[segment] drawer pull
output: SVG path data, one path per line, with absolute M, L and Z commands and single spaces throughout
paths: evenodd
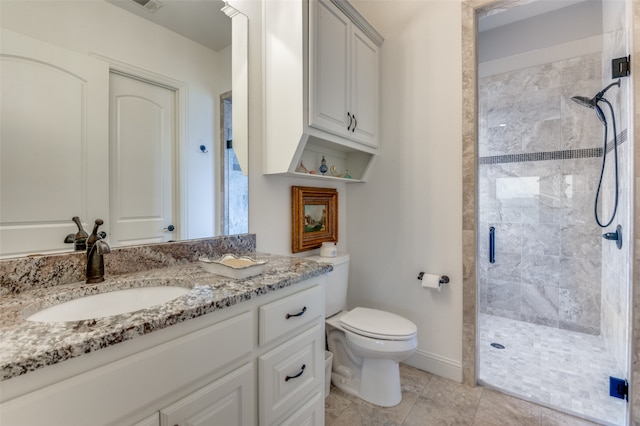
M 306 367 L 306 366 L 307 365 L 303 364 L 299 373 L 293 376 L 289 376 L 287 375 L 285 379 L 285 382 L 287 382 L 292 379 L 300 377 L 303 374 Z
M 305 305 L 302 310 L 299 312 L 295 314 L 286 314 L 286 318 L 287 320 L 293 317 L 296 317 L 301 316 L 306 312 L 307 308 Z

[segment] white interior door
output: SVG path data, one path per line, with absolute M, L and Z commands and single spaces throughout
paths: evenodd
M 152 243 L 177 239 L 178 229 L 173 228 L 173 170 L 172 151 L 175 139 L 176 94 L 174 90 L 163 87 L 142 80 L 111 72 L 110 79 L 110 210 L 111 229 L 110 242 L 115 246 Z
M 108 208 L 108 66 L 103 62 L 57 46 L 7 30 L 2 28 L 0 54 L 0 258 L 35 253 L 48 253 L 73 249 L 73 245 L 63 243 L 66 235 L 78 231 L 71 219 L 79 215 L 86 230 L 98 216 L 107 220 Z

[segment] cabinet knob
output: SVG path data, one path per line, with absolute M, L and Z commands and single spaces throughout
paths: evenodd
M 173 232 L 175 229 L 176 228 L 172 225 L 168 225 L 168 227 L 162 229 L 166 231 Z

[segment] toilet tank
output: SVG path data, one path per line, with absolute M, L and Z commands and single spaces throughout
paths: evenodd
M 307 258 L 317 262 L 330 263 L 333 267 L 333 271 L 328 273 L 325 290 L 325 316 L 329 317 L 337 313 L 346 308 L 347 290 L 348 282 L 349 264 L 350 254 L 339 254 L 337 257 L 331 257 L 311 256 Z

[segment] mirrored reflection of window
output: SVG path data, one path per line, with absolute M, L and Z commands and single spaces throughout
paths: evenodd
M 222 146 L 223 146 L 222 164 L 223 172 L 223 204 L 221 221 L 223 234 L 239 234 L 248 232 L 248 177 L 243 174 L 233 149 L 232 116 L 232 98 L 230 92 L 222 96 L 223 138 Z

